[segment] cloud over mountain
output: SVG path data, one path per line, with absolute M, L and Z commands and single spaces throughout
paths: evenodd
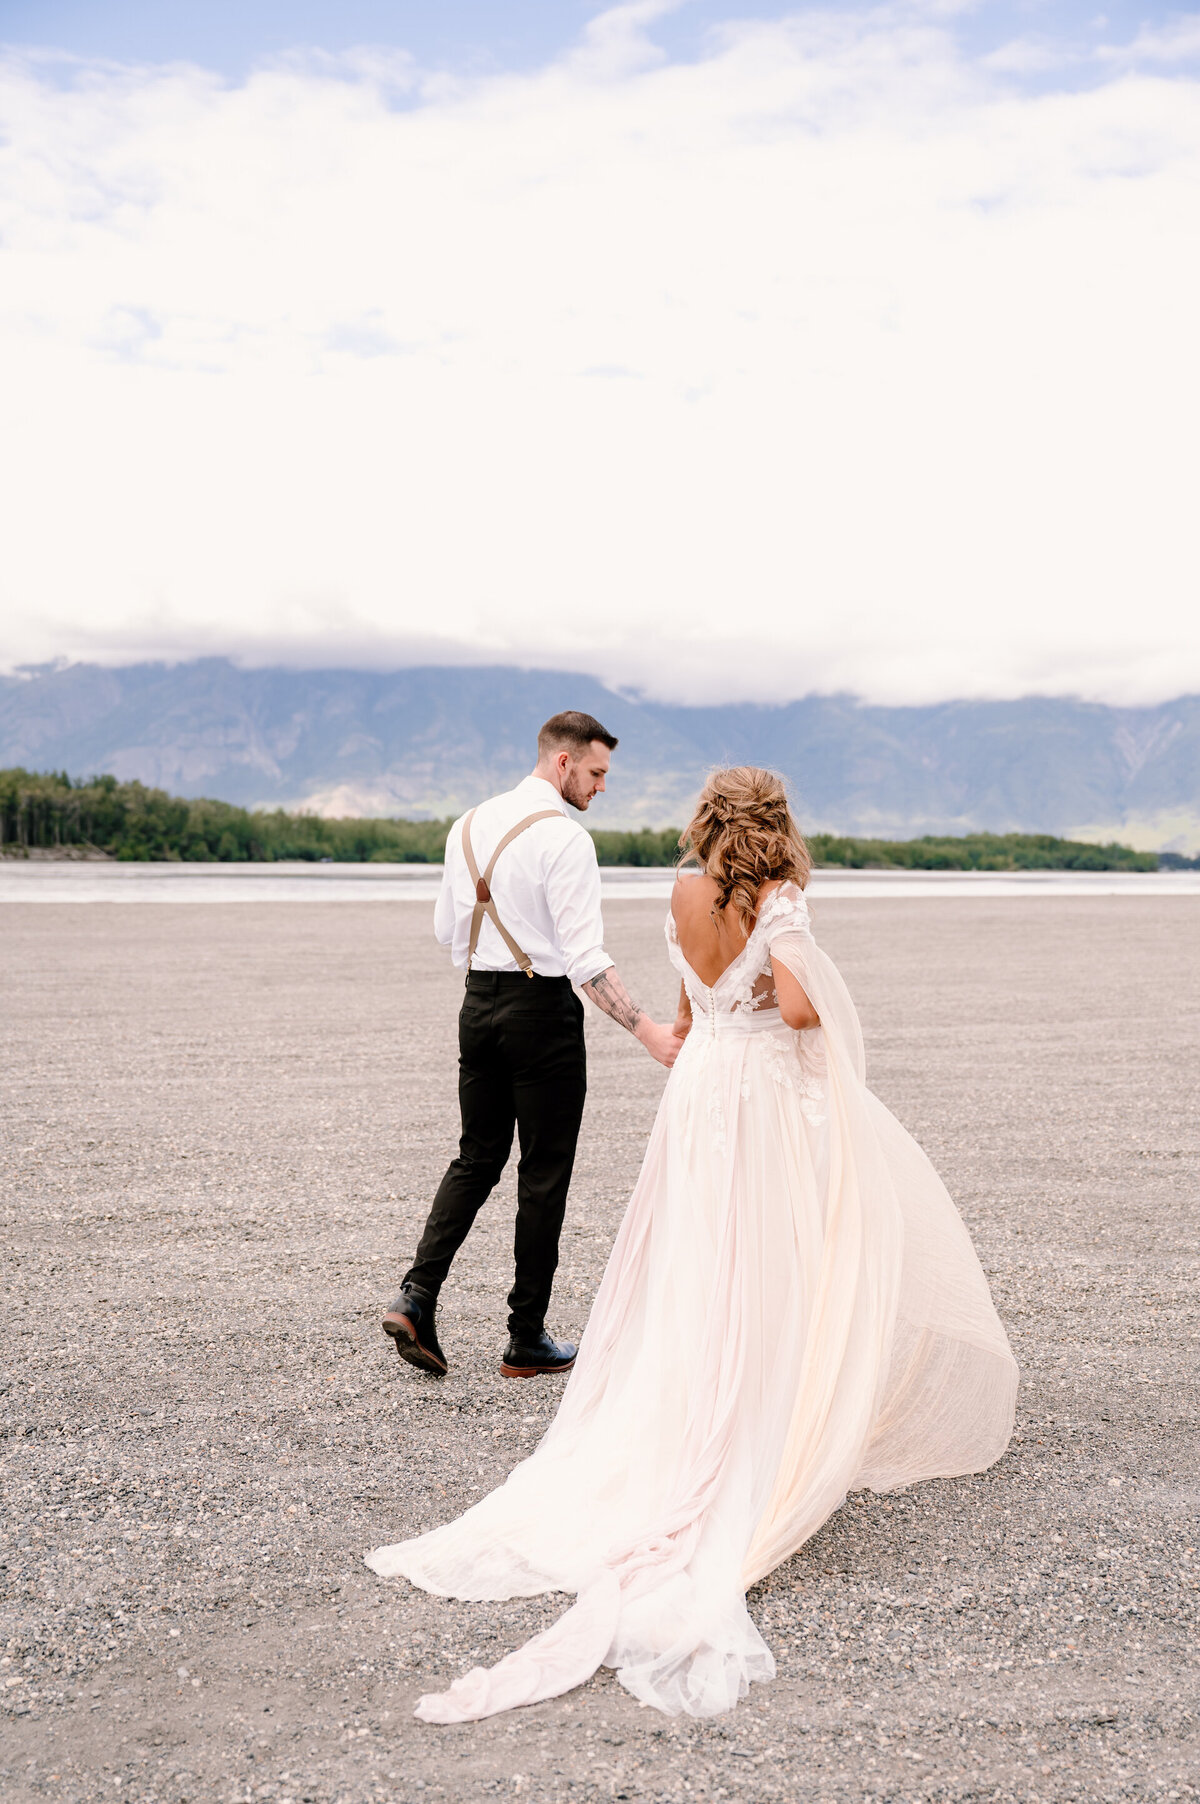
M 1200 687 L 1195 527 L 1200 267 L 1193 247 L 1200 113 L 1188 31 L 1160 29 L 1056 83 L 1053 46 L 969 55 L 936 5 L 820 11 L 727 26 L 688 62 L 661 53 L 653 32 L 663 5 L 644 0 L 595 17 L 572 49 L 532 72 L 457 77 L 427 72 L 401 52 L 296 59 L 232 84 L 198 68 L 88 65 L 11 55 L 1 63 L 0 241 L 4 660 L 219 655 L 289 663 L 514 662 L 573 667 L 689 702 L 849 689 L 882 702 L 1062 691 L 1137 703 Z
M 807 697 L 776 708 L 747 704 L 684 708 L 615 694 L 584 674 L 505 668 L 428 668 L 397 671 L 239 669 L 215 658 L 184 665 L 107 669 L 83 665 L 0 681 L 0 764 L 83 775 L 106 771 L 190 796 L 206 795 L 253 806 L 285 805 L 328 815 L 451 816 L 529 772 L 540 723 L 565 706 L 593 711 L 620 739 L 609 790 L 588 816 L 598 826 L 680 825 L 710 768 L 721 763 L 763 763 L 784 773 L 805 828 L 900 837 L 975 829 L 1045 831 L 1101 840 L 1120 838 L 1143 849 L 1200 850 L 1200 697 L 1184 697 L 1152 708 L 1122 709 L 1056 698 L 951 702 L 925 707 L 871 707 L 849 696 Z

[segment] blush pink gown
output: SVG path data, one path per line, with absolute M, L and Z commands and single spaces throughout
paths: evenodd
M 709 989 L 685 963 L 668 917 L 668 951 L 689 992 L 694 1024 L 667 1082 L 647 1151 L 556 1418 L 536 1451 L 497 1490 L 445 1527 L 366 1555 L 370 1568 L 444 1596 L 489 1600 L 561 1590 L 576 1600 L 550 1628 L 487 1670 L 476 1668 L 417 1705 L 428 1722 L 464 1721 L 556 1696 L 608 1665 L 634 1697 L 669 1714 L 713 1715 L 733 1708 L 752 1682 L 771 1679 L 775 1661 L 746 1609 L 746 1589 L 801 1547 L 850 1493 L 983 1470 L 1003 1453 L 1013 1428 L 1017 1371 L 982 1270 L 956 1208 L 923 1152 L 867 1087 L 856 1011 L 836 970 L 813 941 L 803 892 L 789 883 L 768 897 L 742 954 Z M 820 1028 L 794 1033 L 775 1007 L 771 960 L 796 974 L 821 1018 Z

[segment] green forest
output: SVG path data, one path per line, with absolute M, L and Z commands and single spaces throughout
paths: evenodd
M 439 863 L 450 820 L 331 819 L 280 810 L 251 811 L 215 800 L 175 798 L 161 790 L 107 776 L 75 781 L 64 773 L 36 773 L 13 769 L 0 771 L 0 854 L 20 857 L 32 851 L 90 851 L 123 860 L 400 862 Z M 808 839 L 815 865 L 827 867 L 1003 871 L 1041 869 L 1154 871 L 1166 862 L 1177 867 L 1192 861 L 1138 852 L 1118 844 L 1094 845 L 1045 835 L 972 833 L 961 837 L 928 836 L 903 842 L 815 834 Z M 593 835 L 601 865 L 670 867 L 678 856 L 679 829 L 597 830 Z

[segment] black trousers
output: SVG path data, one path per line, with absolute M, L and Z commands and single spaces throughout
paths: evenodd
M 509 1156 L 515 1127 L 520 1149 L 515 1246 L 515 1282 L 508 1299 L 510 1331 L 517 1340 L 536 1339 L 544 1327 L 558 1257 L 559 1241 L 586 1093 L 583 1009 L 567 978 L 526 977 L 523 973 L 471 972 L 459 1019 L 461 1135 L 459 1151 L 438 1188 L 407 1282 L 435 1297 L 479 1210 L 499 1180 Z

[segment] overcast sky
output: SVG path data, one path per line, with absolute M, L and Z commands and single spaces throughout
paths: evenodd
M 843 688 L 883 702 L 1043 691 L 1134 703 L 1200 689 L 1200 12 L 1069 4 L 821 6 L 646 0 L 605 10 L 568 0 L 311 0 L 133 4 L 0 0 L 0 662 L 230 654 L 251 662 L 390 665 L 420 661 L 512 661 L 581 669 L 673 699 L 764 698 Z

